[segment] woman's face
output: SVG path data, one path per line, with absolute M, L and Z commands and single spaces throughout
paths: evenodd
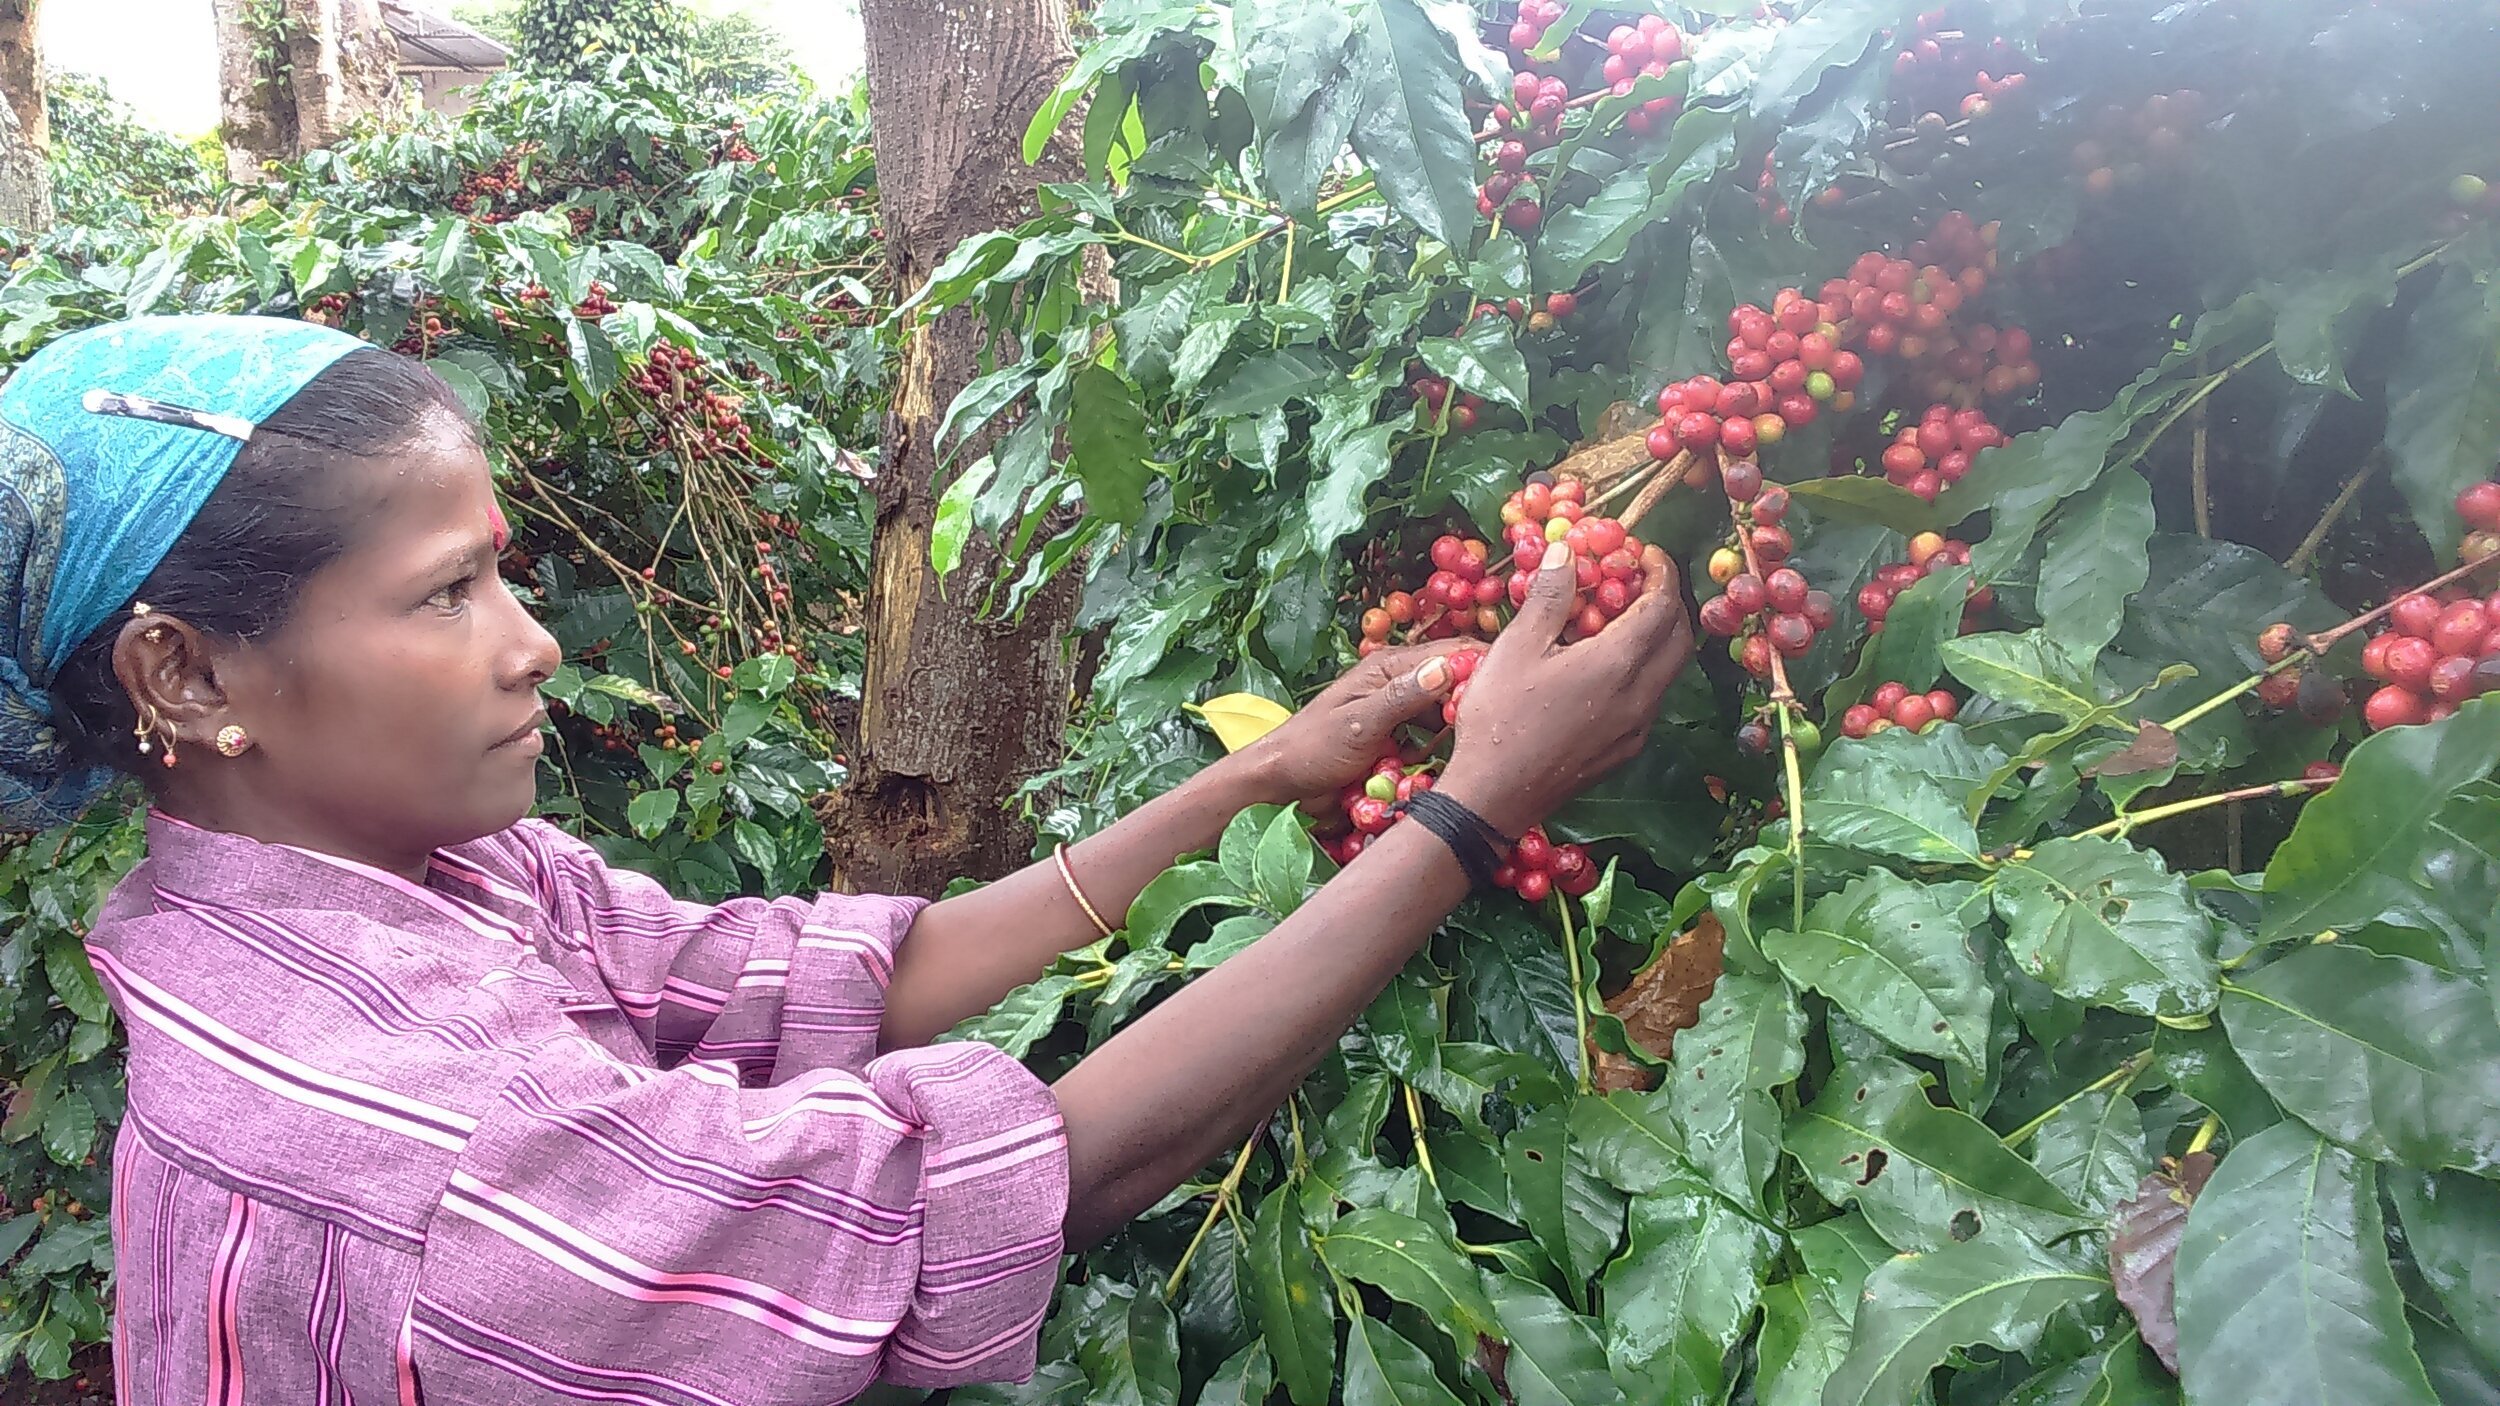
M 497 569 L 502 524 L 484 454 L 473 436 L 446 416 L 436 416 L 407 451 L 346 469 L 359 477 L 343 553 L 307 580 L 285 625 L 257 641 L 217 651 L 214 674 L 228 720 L 245 728 L 256 745 L 240 759 L 207 756 L 197 781 L 219 825 L 394 867 L 421 861 L 431 850 L 499 831 L 525 815 L 533 803 L 545 716 L 537 692 L 560 661 L 557 644 L 508 590 Z

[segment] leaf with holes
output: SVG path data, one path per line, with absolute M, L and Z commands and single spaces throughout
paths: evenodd
M 1995 907 L 2007 926 L 2007 946 L 2020 968 L 2070 999 L 2145 1016 L 2180 1018 L 2211 1011 L 2218 998 L 2217 923 L 2189 892 L 2185 879 L 2166 871 L 2157 858 L 2118 839 L 2079 836 L 2051 839 L 2003 866 L 1994 894 Z
M 1744 1206 L 1760 1207 L 1763 1184 L 1778 1160 L 1781 1136 L 1780 1110 L 1771 1093 L 1795 1080 L 1804 1069 L 1807 1020 L 1794 993 L 1783 979 L 1730 972 L 1721 976 L 1696 1025 L 1677 1038 L 1665 1091 L 1684 1134 L 1688 1154 L 1717 1190 Z
M 1884 1239 L 1905 1250 L 1932 1250 L 1963 1236 L 2005 1225 L 2046 1241 L 2093 1223 L 2072 1200 L 1975 1117 L 1929 1101 L 1926 1077 L 1897 1061 L 1875 1057 L 1837 1069 L 1815 1102 L 1789 1117 L 1785 1144 L 1820 1193 L 1836 1204 L 1857 1203 Z

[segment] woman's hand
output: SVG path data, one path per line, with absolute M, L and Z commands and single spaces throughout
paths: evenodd
M 1444 655 L 1477 642 L 1453 639 L 1379 650 L 1359 662 L 1287 720 L 1243 753 L 1277 799 L 1317 802 L 1368 776 L 1377 762 L 1392 749 L 1395 728 L 1439 708 L 1454 680 Z
M 1455 750 L 1437 789 L 1467 805 L 1506 835 L 1518 836 L 1608 772 L 1639 754 L 1666 689 L 1694 655 L 1694 637 L 1674 566 L 1659 547 L 1645 549 L 1646 582 L 1641 596 L 1596 637 L 1564 647 L 1557 644 L 1575 603 L 1568 547 L 1550 546 L 1521 611 L 1498 637 L 1473 675 L 1461 706 Z

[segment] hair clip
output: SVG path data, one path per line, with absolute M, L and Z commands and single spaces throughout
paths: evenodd
M 114 416 L 205 431 L 243 442 L 251 441 L 257 428 L 252 421 L 238 417 L 196 410 L 140 397 L 100 390 L 89 390 L 83 397 L 83 408 L 91 414 Z

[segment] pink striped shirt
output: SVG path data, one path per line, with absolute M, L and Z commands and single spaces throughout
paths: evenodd
M 149 820 L 150 858 L 116 889 L 87 946 L 129 1034 L 129 1108 L 115 1151 L 116 1367 L 122 1403 L 321 1406 L 588 1401 L 684 1406 L 843 1402 L 878 1381 L 921 1387 L 1028 1377 L 1057 1272 L 1068 1180 L 1060 1114 L 1046 1087 L 997 1049 L 967 1042 L 876 1055 L 885 984 L 919 900 L 844 896 L 692 905 L 538 821 L 436 855 L 424 886 L 338 859 L 198 829 L 160 815 Z

